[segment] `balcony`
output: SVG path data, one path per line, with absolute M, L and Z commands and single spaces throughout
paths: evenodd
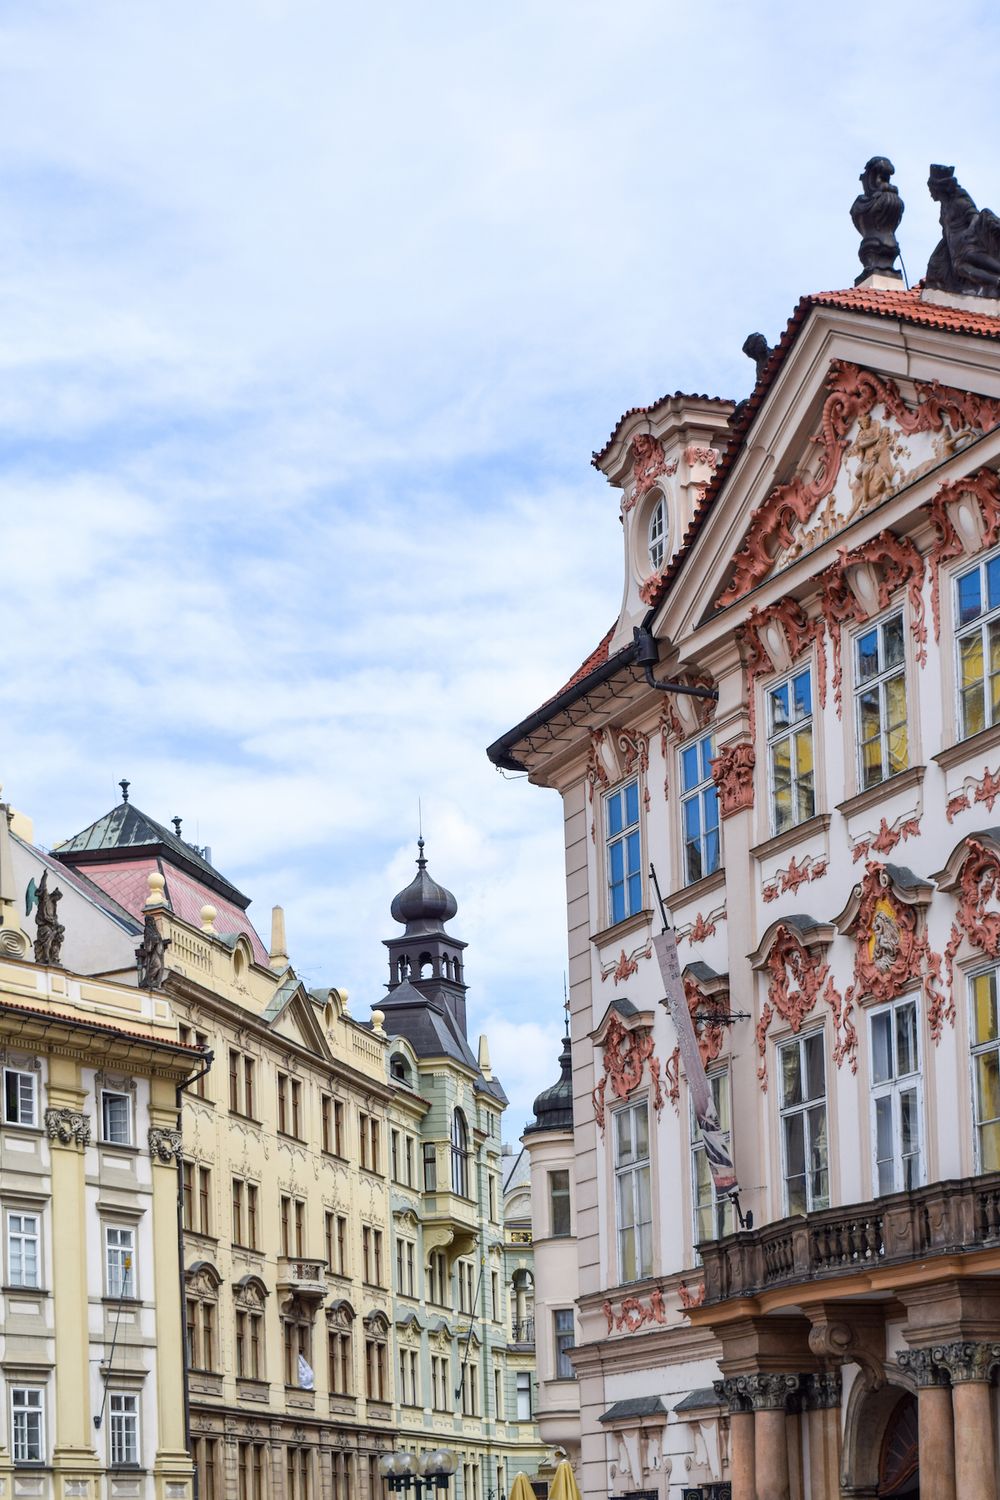
M 277 1265 L 277 1291 L 285 1296 L 295 1296 L 308 1300 L 322 1302 L 327 1294 L 326 1261 L 280 1256 Z
M 533 1347 L 535 1340 L 534 1318 L 514 1319 L 511 1325 L 511 1344 L 521 1347 Z
M 940 1182 L 868 1202 L 782 1219 L 752 1231 L 744 1231 L 699 1246 L 704 1268 L 706 1306 L 802 1283 L 855 1274 L 873 1274 L 882 1269 L 937 1255 L 964 1255 L 1000 1245 L 1000 1172 Z

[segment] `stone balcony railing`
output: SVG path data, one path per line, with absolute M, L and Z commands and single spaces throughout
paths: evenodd
M 327 1267 L 325 1261 L 294 1257 L 280 1256 L 277 1265 L 277 1287 L 280 1292 L 290 1293 L 316 1301 L 322 1301 L 326 1297 L 328 1289 L 326 1279 Z
M 937 1255 L 963 1254 L 1000 1244 L 1000 1172 L 975 1177 L 942 1181 L 861 1204 L 848 1205 L 784 1219 L 698 1246 L 704 1266 L 705 1305 L 823 1278 L 832 1278 Z

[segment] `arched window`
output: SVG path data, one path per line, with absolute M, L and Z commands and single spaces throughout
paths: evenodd
M 469 1198 L 469 1169 L 468 1128 L 462 1109 L 454 1108 L 453 1115 L 451 1137 L 451 1177 L 452 1193 L 465 1198 Z
M 424 979 L 432 976 L 432 958 L 430 952 L 424 952 L 419 957 L 418 962 L 419 978 Z
M 661 494 L 656 500 L 649 517 L 647 539 L 649 561 L 653 571 L 657 572 L 662 568 L 664 560 L 667 534 L 667 521 L 665 500 Z

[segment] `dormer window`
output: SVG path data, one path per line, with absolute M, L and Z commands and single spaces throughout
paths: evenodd
M 659 572 L 663 565 L 666 550 L 667 532 L 667 520 L 665 498 L 661 494 L 655 498 L 649 517 L 647 535 L 648 557 L 652 572 Z

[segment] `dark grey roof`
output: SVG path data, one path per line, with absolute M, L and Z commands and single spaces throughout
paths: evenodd
M 916 875 L 912 870 L 907 867 L 887 863 L 886 872 L 895 885 L 901 889 L 912 889 L 927 888 L 933 886 L 934 882 Z
M 378 1007 L 385 1015 L 384 1027 L 388 1035 L 405 1037 L 419 1058 L 446 1056 L 471 1068 L 479 1076 L 478 1063 L 448 1001 L 448 994 L 425 981 L 420 990 L 407 978 L 394 987 L 379 1003 Z M 487 1091 L 492 1091 L 483 1080 Z
M 646 1417 L 654 1415 L 667 1415 L 667 1410 L 658 1396 L 646 1396 L 623 1400 L 616 1403 L 597 1419 L 602 1423 L 640 1417 Z
M 53 848 L 52 853 L 64 864 L 103 862 L 121 857 L 123 851 L 141 849 L 148 854 L 161 853 L 245 911 L 251 901 L 220 874 L 202 855 L 198 849 L 143 813 L 131 802 L 123 802 L 76 835 Z
M 689 976 L 697 983 L 703 984 L 721 978 L 720 974 L 701 960 L 694 960 L 685 966 L 684 973 Z
M 790 926 L 803 933 L 807 933 L 825 925 L 821 920 L 807 913 L 793 913 L 780 919 L 783 924 Z
M 573 1131 L 573 1092 L 571 1040 L 565 1035 L 560 1056 L 560 1076 L 556 1083 L 540 1093 L 533 1102 L 534 1120 L 525 1126 L 524 1134 L 550 1130 Z
M 714 1387 L 694 1389 L 677 1404 L 673 1408 L 675 1413 L 722 1405 L 722 1398 L 715 1392 Z
M 509 1102 L 508 1097 L 498 1079 L 494 1077 L 488 1080 L 479 1072 L 474 1087 L 476 1092 L 488 1094 L 505 1107 Z

